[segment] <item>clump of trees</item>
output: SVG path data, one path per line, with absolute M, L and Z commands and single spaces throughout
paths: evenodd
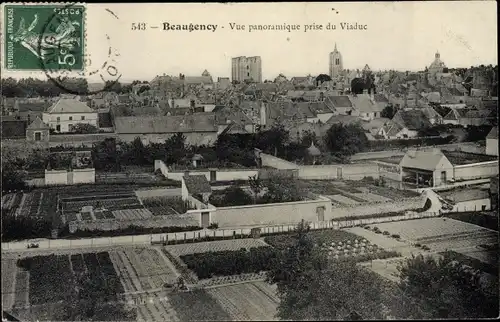
M 477 270 L 464 266 L 453 259 L 450 253 L 445 253 L 441 259 L 421 255 L 406 259 L 399 268 L 400 281 L 395 283 L 387 280 L 365 268 L 356 265 L 354 261 L 330 261 L 324 251 L 315 245 L 313 240 L 308 236 L 309 226 L 303 222 L 297 227 L 292 245 L 277 252 L 275 263 L 267 276 L 268 282 L 276 284 L 280 303 L 278 307 L 278 318 L 286 320 L 321 320 L 386 319 L 390 318 L 409 319 L 428 319 L 449 318 L 464 319 L 497 317 L 499 308 L 498 297 L 498 280 L 488 288 L 481 281 L 481 273 Z
M 325 142 L 330 151 L 339 156 L 343 157 L 350 156 L 356 153 L 361 152 L 368 147 L 369 143 L 364 130 L 359 124 L 350 124 L 336 123 L 331 126 L 326 133 Z
M 250 179 L 250 184 L 253 194 L 253 195 L 247 192 L 238 186 L 232 186 L 212 194 L 209 201 L 212 204 L 217 207 L 237 206 L 253 204 L 260 204 L 275 203 L 290 202 L 304 200 L 305 195 L 302 189 L 300 188 L 299 183 L 296 179 L 283 177 L 275 177 L 268 180 L 262 180 L 254 178 Z M 264 195 L 259 194 L 264 191 Z

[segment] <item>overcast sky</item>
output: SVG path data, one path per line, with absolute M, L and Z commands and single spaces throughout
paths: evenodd
M 494 1 L 447 1 L 443 2 L 353 3 L 296 3 L 200 4 L 87 4 L 87 51 L 90 55 L 91 66 L 101 66 L 107 57 L 109 45 L 118 54 L 113 63 L 122 75 L 122 80 L 129 81 L 136 79 L 149 80 L 160 74 L 176 75 L 182 73 L 192 76 L 200 75 L 205 68 L 215 77 L 231 77 L 231 56 L 261 56 L 263 79 L 272 79 L 280 73 L 290 76 L 303 76 L 310 74 L 328 73 L 328 56 L 336 44 L 343 57 L 344 68 L 357 69 L 367 64 L 374 70 L 392 69 L 403 70 L 421 70 L 433 61 L 435 52 L 439 50 L 442 59 L 448 67 L 466 67 L 483 64 L 497 64 L 497 28 L 496 5 Z M 293 32 L 279 31 L 232 31 L 229 23 L 245 24 L 301 24 L 301 30 Z M 217 31 L 162 31 L 163 22 L 174 24 L 218 24 Z M 326 25 L 330 22 L 337 25 L 337 30 L 304 32 L 304 24 Z M 340 30 L 340 22 L 356 23 L 368 26 L 366 30 Z M 146 31 L 131 31 L 131 24 L 143 22 L 148 25 Z M 4 72 L 2 76 L 26 76 L 26 74 Z M 106 10 L 112 11 L 118 19 Z M 149 27 L 158 26 L 158 30 Z

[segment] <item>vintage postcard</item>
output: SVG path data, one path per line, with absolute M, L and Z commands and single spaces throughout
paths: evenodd
M 2 321 L 157 321 L 376 320 L 491 319 L 499 316 L 498 115 L 497 11 L 495 1 L 445 1 L 375 2 L 269 3 L 125 3 L 9 2 L 0 5 L 1 125 L 1 215 Z

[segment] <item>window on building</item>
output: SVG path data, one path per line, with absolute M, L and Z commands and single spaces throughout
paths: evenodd
M 248 71 L 249 67 L 247 64 L 247 69 Z
M 249 76 L 249 73 L 247 73 L 247 76 Z
M 81 116 L 81 120 L 85 120 L 85 116 Z
M 35 132 L 35 136 L 34 137 L 35 141 L 41 141 L 41 132 Z
M 59 125 L 56 126 L 56 131 L 59 132 L 61 131 L 61 126 Z
M 73 124 L 68 124 L 68 129 L 71 133 L 73 130 Z
M 57 117 L 56 121 L 57 119 L 58 123 L 60 121 L 60 117 Z
M 72 117 L 71 115 L 69 118 L 69 119 L 71 122 L 73 118 Z

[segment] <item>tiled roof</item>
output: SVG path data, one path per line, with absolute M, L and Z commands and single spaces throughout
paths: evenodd
M 432 151 L 426 151 L 412 150 L 407 152 L 399 164 L 403 167 L 421 169 L 429 171 L 433 171 L 436 170 L 437 166 L 443 158 L 447 158 L 440 150 L 436 149 Z
M 294 103 L 293 105 L 297 110 L 298 114 L 304 116 L 302 117 L 310 118 L 314 118 L 316 117 L 315 113 L 312 112 L 310 108 L 310 103 L 306 102 L 301 102 L 299 103 Z
M 49 129 L 49 126 L 44 123 L 39 117 L 36 117 L 34 121 L 26 128 L 29 129 Z
M 196 132 L 217 132 L 217 128 L 215 124 L 215 115 L 212 113 L 200 113 L 196 114 L 175 116 L 144 116 L 138 117 L 134 116 L 126 117 L 115 117 L 115 128 L 117 133 L 124 134 L 136 134 L 159 133 L 175 133 L 179 132 L 183 133 Z
M 389 102 L 386 96 L 382 94 L 374 94 L 374 98 L 375 102 L 380 103 L 389 103 Z
M 315 114 L 324 114 L 333 113 L 333 111 L 323 102 L 313 102 L 309 103 L 310 110 Z
M 369 95 L 361 94 L 362 95 L 357 95 L 350 98 L 354 107 L 354 108 L 363 113 L 366 113 L 381 112 L 383 108 L 378 104 L 374 104 L 370 98 Z
M 435 111 L 432 107 L 426 107 L 421 109 L 425 116 L 429 119 L 433 118 L 442 119 L 441 115 Z
M 387 122 L 386 122 L 383 127 L 385 133 L 389 138 L 394 137 L 404 128 L 399 124 L 391 120 Z
M 333 106 L 334 108 L 341 107 L 339 108 L 346 107 L 353 107 L 352 103 L 348 96 L 344 95 L 342 96 L 328 96 L 327 99 Z
M 391 119 L 385 118 L 375 118 L 371 120 L 367 122 L 367 121 L 362 122 L 361 124 L 364 129 L 368 131 L 373 132 L 376 130 L 377 132 Z
M 205 175 L 184 175 L 183 177 L 186 187 L 188 191 L 191 195 L 198 194 L 206 193 L 210 193 L 212 192 L 211 187 Z
M 55 113 L 93 113 L 94 111 L 86 104 L 75 99 L 59 99 L 56 103 L 49 108 L 48 113 L 52 114 Z
M 489 133 L 486 138 L 489 139 L 498 139 L 498 127 L 493 127 Z
M 184 80 L 185 84 L 208 84 L 212 84 L 213 82 L 213 80 L 211 76 L 185 76 Z
M 26 103 L 19 103 L 17 104 L 19 112 L 36 111 L 40 112 L 44 112 L 50 106 L 50 102 L 28 102 Z
M 26 128 L 27 126 L 26 121 L 17 120 L 7 121 L 2 120 L 1 125 L 2 140 L 3 139 L 8 139 L 25 138 L 26 136 Z
M 355 116 L 347 115 L 334 115 L 328 119 L 326 123 L 329 124 L 334 124 L 338 123 L 349 124 L 360 123 L 362 120 L 359 118 Z
M 397 123 L 404 127 L 408 128 L 410 130 L 418 130 L 432 125 L 422 110 L 416 109 L 411 110 L 399 110 L 394 116 L 392 120 Z
M 252 120 L 238 107 L 229 108 L 231 107 L 218 108 L 217 111 L 213 111 L 215 114 L 216 123 L 220 125 L 228 124 L 228 121 L 238 124 L 242 125 L 253 124 Z

